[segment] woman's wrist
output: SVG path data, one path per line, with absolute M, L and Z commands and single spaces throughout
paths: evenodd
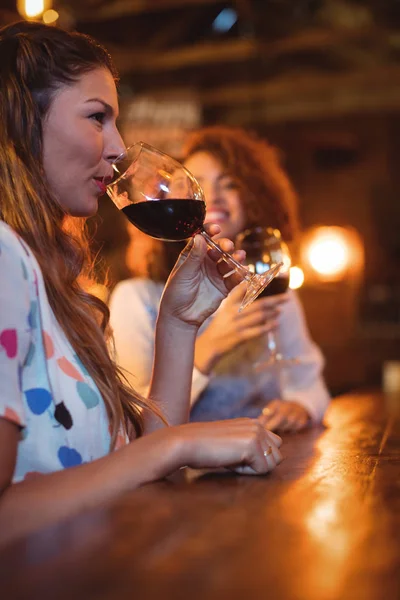
M 144 461 L 146 467 L 140 482 L 137 481 L 137 471 L 135 468 L 136 473 L 132 473 L 132 469 L 130 465 L 129 470 L 133 476 L 130 487 L 134 487 L 162 479 L 175 471 L 181 466 L 185 464 L 181 456 L 183 448 L 181 439 L 178 433 L 179 429 L 176 427 L 170 427 L 166 426 L 143 436 L 130 443 L 127 447 L 118 451 L 119 454 L 125 451 L 129 453 L 133 452 L 133 456 L 137 454 L 139 447 L 143 445 L 146 449 L 146 461 Z M 131 460 L 128 461 L 131 465 Z
M 210 339 L 206 330 L 203 334 L 197 337 L 195 347 L 194 363 L 197 369 L 204 375 L 209 375 L 216 363 L 220 355 L 216 346 L 216 340 Z
M 196 323 L 188 323 L 184 321 L 177 316 L 160 306 L 160 309 L 158 315 L 156 327 L 163 330 L 166 329 L 174 331 L 178 334 L 182 333 L 197 336 L 200 325 Z
M 193 459 L 194 445 L 194 441 L 187 430 L 188 426 L 189 425 L 186 424 L 170 427 L 168 432 L 169 438 L 168 446 L 169 450 L 169 465 L 172 472 L 184 466 L 190 466 Z

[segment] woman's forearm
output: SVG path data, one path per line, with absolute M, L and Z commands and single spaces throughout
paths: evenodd
M 0 496 L 0 545 L 52 523 L 71 516 L 84 510 L 105 504 L 122 493 L 146 483 L 160 479 L 177 469 L 180 465 L 179 460 L 178 440 L 171 429 L 165 428 L 153 434 L 140 438 L 117 451 L 90 463 L 49 474 L 37 476 L 19 483 L 9 485 Z
M 195 346 L 194 363 L 198 370 L 205 375 L 209 375 L 218 360 L 220 356 L 217 347 L 217 340 L 214 339 L 212 334 L 209 330 L 210 328 L 197 337 Z
M 149 393 L 149 397 L 159 405 L 170 426 L 188 422 L 190 407 L 190 395 L 192 382 L 194 358 L 194 348 L 198 327 L 185 324 L 173 317 L 166 317 L 161 312 L 157 323 L 154 361 L 154 365 Z M 152 431 L 162 424 L 148 413 L 145 418 L 145 433 Z

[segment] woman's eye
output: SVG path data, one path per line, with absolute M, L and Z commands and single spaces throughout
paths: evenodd
M 103 124 L 105 117 L 105 113 L 103 112 L 98 112 L 91 115 L 90 114 L 90 118 L 97 121 L 98 123 Z
M 236 181 L 230 180 L 228 181 L 227 181 L 223 184 L 223 188 L 227 190 L 237 190 L 239 186 L 238 185 Z

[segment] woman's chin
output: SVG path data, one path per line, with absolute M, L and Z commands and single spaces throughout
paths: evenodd
M 73 217 L 89 217 L 93 216 L 97 213 L 98 209 L 98 197 L 93 197 L 89 199 L 85 199 L 81 204 L 73 206 L 69 208 L 68 213 Z

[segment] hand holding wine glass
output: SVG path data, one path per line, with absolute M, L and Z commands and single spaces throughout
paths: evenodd
M 281 309 L 287 300 L 285 294 L 275 298 L 260 298 L 249 306 L 243 311 L 239 312 L 238 310 L 245 291 L 242 284 L 231 291 L 205 329 L 197 336 L 195 352 L 195 366 L 204 374 L 209 374 L 221 358 L 242 344 L 265 334 L 276 327 Z
M 247 292 L 243 299 L 240 309 L 244 308 L 258 296 L 279 272 L 282 264 L 273 264 L 262 274 L 252 273 L 216 244 L 203 227 L 206 211 L 203 191 L 194 176 L 181 164 L 171 157 L 144 143 L 140 142 L 130 147 L 113 164 L 114 177 L 103 180 L 107 187 L 107 192 L 116 205 L 137 228 L 153 237 L 167 241 L 181 241 L 197 234 L 203 236 L 209 247 L 219 254 L 220 260 L 229 265 L 229 270 L 222 275 L 227 278 L 236 272 L 248 282 Z
M 163 292 L 160 308 L 160 314 L 176 317 L 182 322 L 199 326 L 216 310 L 229 291 L 241 281 L 240 276 L 234 273 L 228 277 L 223 277 L 231 268 L 223 261 L 218 262 L 220 254 L 214 250 L 208 250 L 206 242 L 202 236 L 196 235 L 189 242 L 180 255 L 169 277 Z M 233 243 L 226 239 L 220 239 L 218 243 L 225 251 L 229 252 L 233 250 Z M 216 225 L 208 225 L 207 229 L 211 235 L 218 233 L 220 228 Z M 244 258 L 244 254 L 240 251 L 234 254 L 239 260 Z

